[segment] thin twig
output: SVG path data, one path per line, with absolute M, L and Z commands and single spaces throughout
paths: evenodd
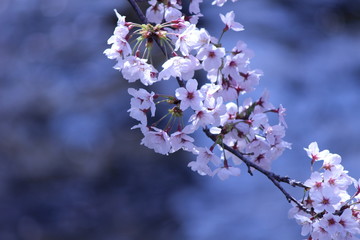
M 148 22 L 147 18 L 146 17 L 143 13 L 139 6 L 136 2 L 135 0 L 128 0 L 130 4 L 133 8 L 143 24 L 147 24 Z

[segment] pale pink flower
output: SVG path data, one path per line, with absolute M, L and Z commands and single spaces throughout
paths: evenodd
M 197 173 L 203 176 L 206 175 L 212 176 L 213 174 L 211 168 L 206 164 L 208 163 L 197 161 L 191 161 L 187 166 L 191 168 L 192 172 L 193 171 L 199 172 Z
M 196 155 L 197 154 L 198 155 L 195 161 L 190 162 L 188 165 L 193 171 L 197 171 L 200 175 L 208 175 L 212 177 L 213 173 L 211 169 L 208 165 L 211 161 L 215 166 L 218 166 L 221 162 L 221 160 L 211 151 L 207 148 L 198 147 Z
M 324 185 L 323 178 L 322 174 L 316 171 L 312 173 L 310 178 L 309 179 L 305 181 L 304 185 L 311 188 L 310 191 L 321 191 L 323 189 Z
M 200 12 L 199 4 L 203 2 L 203 0 L 191 0 L 190 3 L 189 8 L 189 12 L 195 14 L 201 13 Z
M 294 217 L 300 226 L 301 224 L 302 226 L 301 235 L 304 236 L 309 235 L 307 234 L 311 233 L 312 227 L 312 223 L 313 223 L 311 219 L 307 216 L 298 214 L 295 214 Z
M 224 31 L 228 31 L 226 30 L 231 29 L 235 31 L 240 31 L 244 30 L 244 26 L 239 23 L 234 21 L 235 15 L 233 11 L 229 11 L 225 16 L 222 14 L 220 14 L 220 17 L 222 21 L 226 26 L 224 30 Z
M 133 99 L 138 99 L 140 102 L 140 107 L 143 109 L 150 109 L 151 111 L 151 116 L 154 116 L 155 114 L 156 106 L 154 102 L 155 93 L 153 92 L 150 93 L 146 91 L 147 90 L 141 88 L 138 90 L 137 90 L 133 88 L 129 88 L 128 91 L 128 93 L 134 97 Z
M 164 13 L 165 19 L 167 22 L 178 19 L 182 17 L 182 12 L 178 9 L 174 7 L 166 7 L 165 10 L 165 15 Z
M 135 82 L 135 81 L 140 79 L 140 80 L 143 84 L 147 86 L 153 84 L 153 83 L 158 81 L 157 77 L 156 79 L 157 74 L 157 70 L 150 64 L 148 64 L 146 59 L 142 59 L 134 56 L 130 56 L 124 59 L 124 64 L 122 70 L 123 77 L 129 81 L 130 82 Z
M 352 211 L 352 210 L 348 208 L 343 211 L 344 212 L 340 216 L 338 221 L 339 223 L 342 227 L 341 233 L 344 233 L 341 235 L 345 238 L 347 234 L 348 233 L 355 234 L 359 234 L 360 232 L 359 228 L 359 224 L 353 216 Z
M 188 56 L 190 51 L 196 46 L 200 43 L 198 43 L 199 39 L 199 31 L 194 24 L 191 24 L 190 26 L 185 29 L 185 31 L 184 31 L 178 35 L 178 38 L 175 43 L 175 51 L 180 50 L 183 56 Z
M 273 104 L 269 101 L 269 91 L 267 90 L 265 90 L 262 95 L 257 101 L 256 103 L 257 105 L 255 111 L 260 108 L 261 108 L 261 111 L 266 111 L 270 110 L 274 108 Z
M 266 134 L 266 139 L 269 143 L 269 144 L 273 146 L 278 144 L 282 142 L 282 139 L 285 135 L 285 130 L 283 126 L 279 125 L 275 125 L 273 126 L 266 126 L 264 130 Z
M 209 163 L 210 162 L 216 166 L 218 166 L 221 162 L 220 158 L 215 154 L 207 148 L 205 147 L 206 148 L 199 147 L 198 150 L 199 152 L 197 158 L 198 161 L 205 162 Z
M 194 139 L 188 135 L 194 132 L 193 126 L 192 125 L 188 125 L 181 130 L 182 131 L 177 131 L 171 134 L 170 138 L 171 150 L 170 152 L 172 153 L 177 151 L 182 148 L 183 149 L 187 151 L 192 151 L 195 146 L 193 145 Z
M 324 161 L 323 164 L 323 168 L 328 171 L 343 171 L 343 166 L 339 163 L 341 163 L 341 156 L 337 154 L 333 154 L 328 152 L 328 150 L 325 150 L 321 152 L 327 151 L 325 156 L 322 157 Z
M 286 129 L 288 127 L 284 117 L 286 114 L 285 115 L 286 109 L 280 104 L 279 108 L 275 111 L 278 113 L 279 119 L 279 123 L 283 125 Z
M 225 57 L 224 64 L 224 68 L 223 66 L 222 72 L 225 76 L 227 78 L 231 77 L 232 79 L 237 80 L 242 80 L 240 74 L 240 69 L 242 69 L 243 68 L 245 64 L 244 60 L 240 54 L 236 55 L 233 55 L 229 56 L 229 55 Z
M 199 18 L 203 16 L 201 13 L 197 13 L 197 14 L 192 15 L 188 17 L 188 21 L 192 24 L 193 24 L 197 25 L 198 23 Z
M 153 0 L 149 1 L 150 6 L 146 11 L 146 17 L 148 21 L 154 23 L 159 24 L 162 22 L 164 15 L 164 5 L 160 3 L 157 3 L 157 0 Z
M 202 108 L 201 110 L 195 111 L 195 113 L 189 117 L 189 122 L 192 122 L 192 124 L 196 129 L 199 127 L 204 127 L 209 124 L 213 124 L 215 121 L 214 117 L 208 109 Z
M 149 110 L 146 108 L 141 108 L 141 100 L 134 98 L 132 98 L 131 103 L 131 107 L 128 111 L 130 116 L 131 117 L 139 121 L 140 121 L 141 124 L 146 125 L 147 125 L 147 116 L 146 112 Z
M 184 80 L 188 80 L 192 78 L 193 78 L 195 70 L 199 69 L 200 64 L 198 59 L 191 55 L 187 56 L 189 57 L 184 57 L 176 56 L 169 59 L 162 65 L 163 70 L 159 73 L 158 79 L 162 79 L 167 80 L 171 77 L 179 77 Z
M 315 161 L 324 160 L 325 158 L 329 153 L 329 151 L 328 150 L 324 150 L 320 152 L 317 142 L 311 142 L 308 148 L 304 148 L 304 149 L 307 153 L 308 157 L 312 159 L 311 163 L 313 164 Z
M 234 120 L 235 119 L 237 114 L 238 114 L 239 110 L 238 106 L 233 102 L 230 102 L 226 104 L 226 113 L 220 117 L 221 119 L 221 125 L 225 125 L 226 122 L 230 120 Z
M 330 235 L 335 236 L 336 236 L 336 234 L 341 232 L 342 231 L 342 227 L 340 223 L 339 225 L 339 216 L 334 215 L 331 213 L 326 213 L 320 221 L 319 220 L 319 225 L 329 233 Z
M 197 58 L 202 61 L 202 65 L 203 67 L 206 71 L 210 71 L 212 69 L 217 69 L 221 66 L 222 62 L 222 58 L 224 57 L 225 53 L 225 49 L 223 48 L 218 48 L 211 44 L 208 44 L 203 47 L 198 51 Z
M 119 39 L 115 39 L 115 41 L 112 45 L 111 48 L 105 50 L 104 53 L 109 59 L 115 59 L 118 61 L 122 61 L 123 58 L 131 54 L 131 48 L 128 42 L 125 40 L 118 38 Z M 120 70 L 122 69 L 122 65 L 121 67 L 117 66 L 118 67 L 114 69 Z
M 195 47 L 201 47 L 210 43 L 211 41 L 211 37 L 207 31 L 206 29 L 202 28 L 199 30 L 199 34 L 198 45 L 200 45 Z
M 323 187 L 322 191 L 316 191 L 310 192 L 310 196 L 313 201 L 313 206 L 315 211 L 317 212 L 321 212 L 325 210 L 329 213 L 333 213 L 335 209 L 335 205 L 339 204 L 339 203 L 341 199 L 337 194 L 335 194 L 333 189 L 327 186 L 326 186 L 324 187 Z
M 151 129 L 155 131 L 149 131 L 144 134 L 144 138 L 141 140 L 141 144 L 142 144 L 158 153 L 166 155 L 169 153 L 171 147 L 170 142 L 170 138 L 167 133 L 164 130 L 153 127 Z
M 263 74 L 264 73 L 260 70 L 256 69 L 255 70 L 251 70 L 244 72 L 240 72 L 241 79 L 236 79 L 238 84 L 242 91 L 246 92 L 250 92 L 254 90 L 255 88 L 259 83 L 260 78 Z
M 320 222 L 315 222 L 313 225 L 313 232 L 311 234 L 312 239 L 317 240 L 328 240 L 332 239 L 331 234 L 323 227 L 318 223 Z
M 335 189 L 344 190 L 346 190 L 350 184 L 351 185 L 353 183 L 353 179 L 348 176 L 346 172 L 347 171 L 325 171 L 323 175 L 324 179 L 324 182 L 329 186 Z
M 226 108 L 224 104 L 223 105 L 223 101 L 222 97 L 219 97 L 215 99 L 214 97 L 207 97 L 205 101 L 205 106 L 209 111 L 212 115 L 214 119 L 215 120 L 213 124 L 216 126 L 220 125 L 221 123 L 221 116 L 226 113 Z
M 117 26 L 125 26 L 126 21 L 125 20 L 126 17 L 119 14 L 117 10 L 115 8 L 114 11 L 118 19 L 117 24 Z
M 176 89 L 175 94 L 176 98 L 180 100 L 181 100 L 180 107 L 181 110 L 185 110 L 189 107 L 190 107 L 194 110 L 199 110 L 202 108 L 203 102 L 202 104 L 203 96 L 199 90 L 197 90 L 198 83 L 195 79 L 191 79 L 187 81 L 186 86 L 187 87 L 181 87 Z
M 240 40 L 238 41 L 237 41 L 236 45 L 231 51 L 233 55 L 236 55 L 241 54 L 242 56 L 242 58 L 249 59 L 253 57 L 254 57 L 254 55 L 253 51 L 247 48 L 247 44 L 244 42 Z M 247 60 L 248 62 L 249 64 L 249 60 Z

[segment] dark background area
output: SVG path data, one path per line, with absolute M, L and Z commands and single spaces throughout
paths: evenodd
M 137 21 L 127 1 L 13 0 L 0 0 L 0 213 L 0 240 L 73 240 L 208 239 L 299 239 L 300 227 L 292 220 L 287 220 L 287 211 L 290 207 L 283 196 L 262 176 L 249 177 L 244 169 L 241 177 L 222 182 L 215 178 L 202 178 L 185 166 L 195 157 L 184 153 L 162 156 L 140 145 L 141 133 L 129 128 L 137 123 L 128 116 L 129 98 L 126 88 L 141 86 L 127 83 L 112 67 L 115 63 L 102 54 L 107 47 L 106 42 L 112 33 L 116 23 L 114 7 L 130 21 Z M 236 3 L 229 3 L 223 8 L 211 7 L 210 3 L 203 4 L 205 17 L 200 22 L 202 26 L 212 26 L 208 29 L 215 37 L 222 27 L 217 14 L 236 10 L 236 19 L 245 26 L 246 32 L 228 34 L 224 43 L 230 48 L 235 44 L 234 39 L 243 39 L 256 54 L 251 67 L 264 70 L 265 75 L 255 96 L 259 96 L 263 88 L 269 88 L 273 104 L 283 104 L 288 110 L 288 128 L 286 140 L 293 143 L 293 150 L 288 151 L 274 164 L 274 171 L 303 180 L 310 175 L 308 163 L 302 149 L 312 141 L 319 141 L 319 145 L 343 156 L 345 169 L 350 169 L 350 175 L 359 178 L 360 90 L 360 7 L 358 1 L 329 1 L 241 0 Z M 276 236 L 270 236 L 274 231 L 281 232 Z

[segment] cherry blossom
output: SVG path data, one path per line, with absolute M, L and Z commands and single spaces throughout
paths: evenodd
M 222 57 L 224 57 L 225 53 L 225 49 L 223 48 L 217 48 L 213 45 L 206 45 L 200 49 L 197 55 L 197 59 L 202 60 L 202 64 L 203 68 L 207 71 L 209 71 L 212 69 L 217 69 L 221 66 L 222 62 Z
M 142 144 L 158 153 L 166 155 L 169 153 L 171 146 L 170 142 L 170 138 L 167 133 L 161 129 L 160 129 L 153 127 L 152 128 L 153 131 L 149 131 L 144 134 L 144 138 L 141 140 L 141 144 Z
M 159 4 L 158 5 L 157 0 L 153 0 L 149 1 L 149 3 L 151 5 L 146 11 L 146 16 L 149 22 L 150 22 L 158 24 L 162 22 L 164 14 L 164 6 L 163 4 Z
M 198 83 L 195 79 L 191 79 L 187 81 L 185 89 L 184 87 L 183 87 L 176 89 L 175 94 L 176 97 L 180 100 L 181 100 L 180 107 L 181 110 L 185 110 L 189 107 L 190 107 L 194 110 L 199 110 L 202 108 L 203 102 L 202 104 L 203 97 L 200 91 L 198 90 L 197 89 Z
M 158 79 L 162 79 L 167 80 L 171 77 L 179 77 L 185 80 L 189 80 L 189 79 L 193 78 L 195 71 L 199 69 L 200 64 L 198 59 L 191 55 L 187 57 L 185 57 L 175 56 L 166 61 L 162 66 L 163 70 L 159 73 Z
M 190 26 L 186 28 L 187 29 L 178 35 L 178 39 L 175 44 L 175 49 L 173 50 L 180 50 L 183 55 L 184 56 L 188 56 L 190 51 L 195 47 L 198 45 L 199 40 L 199 36 L 200 32 L 199 31 L 194 24 L 191 24 Z
M 222 21 L 226 26 L 224 30 L 224 31 L 228 31 L 226 30 L 231 29 L 235 31 L 240 31 L 244 30 L 244 26 L 239 23 L 234 21 L 235 15 L 233 11 L 229 11 L 231 12 L 226 13 L 226 15 L 220 14 L 221 19 Z
M 189 7 L 189 11 L 190 13 L 194 13 L 195 14 L 200 13 L 200 9 L 199 4 L 203 2 L 203 0 L 191 0 L 190 3 Z
M 316 142 L 312 142 L 309 146 L 308 148 L 304 148 L 304 149 L 307 153 L 310 158 L 312 159 L 312 163 L 316 162 L 314 161 L 324 160 L 324 158 L 328 155 L 329 151 L 328 150 L 324 150 L 320 152 L 319 149 L 319 148 Z

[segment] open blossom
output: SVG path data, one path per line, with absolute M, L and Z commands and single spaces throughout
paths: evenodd
M 314 161 L 324 160 L 327 154 L 329 154 L 329 152 L 328 150 L 324 150 L 320 152 L 318 146 L 319 145 L 315 142 L 312 142 L 309 146 L 308 148 L 304 148 L 304 149 L 307 153 L 308 156 L 312 159 L 312 163 L 316 162 Z
M 146 11 L 146 16 L 149 22 L 160 24 L 163 20 L 165 17 L 165 21 L 169 22 L 170 21 L 175 20 L 181 17 L 182 16 L 181 9 L 181 5 L 177 4 L 177 0 L 170 0 L 165 4 L 160 1 L 154 0 L 150 0 L 147 2 L 151 5 L 150 6 Z
M 189 120 L 192 124 L 196 129 L 200 127 L 205 127 L 205 126 L 210 124 L 214 124 L 215 120 L 214 116 L 213 116 L 212 112 L 205 108 L 200 109 L 202 110 L 195 111 L 195 113 L 194 114 L 190 116 Z
M 165 11 L 164 15 L 165 19 L 167 22 L 181 18 L 182 14 L 181 9 L 182 8 L 181 5 L 179 5 L 177 0 L 168 0 L 166 5 L 165 6 Z
M 164 5 L 160 3 L 157 3 L 157 0 L 150 0 L 149 2 L 150 6 L 149 7 L 146 11 L 146 16 L 149 22 L 159 24 L 162 22 L 164 14 Z
M 184 31 L 178 35 L 178 38 L 175 43 L 175 51 L 180 50 L 183 56 L 188 56 L 191 50 L 198 45 L 199 39 L 199 31 L 194 24 L 191 24 L 190 26 L 185 29 L 185 31 Z
M 222 70 L 223 75 L 224 73 L 225 78 L 230 78 L 235 80 L 241 80 L 240 71 L 243 69 L 246 64 L 246 59 L 243 58 L 243 55 L 238 54 L 236 55 L 230 55 L 232 56 L 227 55 L 225 58 L 224 62 L 224 66 Z
M 151 85 L 159 80 L 156 78 L 157 74 L 157 70 L 150 64 L 148 64 L 146 59 L 142 59 L 134 56 L 129 56 L 131 57 L 126 58 L 126 62 L 125 60 L 122 70 L 123 77 L 129 81 L 130 82 L 135 82 L 136 80 L 140 80 L 145 86 L 150 85 Z
M 219 158 L 211 151 L 207 148 L 203 148 L 199 147 L 196 152 L 197 156 L 196 161 L 191 161 L 188 165 L 193 171 L 197 171 L 200 175 L 207 175 L 211 176 L 214 174 L 209 166 L 209 162 L 216 166 L 218 166 L 221 162 L 220 158 Z
M 117 69 L 122 69 L 124 63 L 123 58 L 129 56 L 131 53 L 131 48 L 129 44 L 126 39 L 127 36 L 129 32 L 129 28 L 126 26 L 125 17 L 120 15 L 116 10 L 114 10 L 118 18 L 117 26 L 114 31 L 113 35 L 109 38 L 107 42 L 112 47 L 105 50 L 104 53 L 109 59 L 114 59 L 118 61 L 114 68 Z
M 130 116 L 131 117 L 139 121 L 141 124 L 146 125 L 147 125 L 147 115 L 146 113 L 148 109 L 144 108 L 141 107 L 141 102 L 139 99 L 133 98 L 131 102 L 131 107 L 128 111 Z
M 178 99 L 181 100 L 180 107 L 181 110 L 185 110 L 189 107 L 190 107 L 194 110 L 199 110 L 202 108 L 203 102 L 202 104 L 203 96 L 199 90 L 197 90 L 198 83 L 195 79 L 191 79 L 187 81 L 185 89 L 184 87 L 183 87 L 176 89 L 176 90 L 175 94 Z
M 359 224 L 354 217 L 351 209 L 345 209 L 344 211 L 339 218 L 339 220 L 338 221 L 341 226 L 341 228 L 340 232 L 343 238 L 346 239 L 347 236 L 348 238 L 350 234 L 359 234 L 360 232 L 359 228 Z
M 224 31 L 228 31 L 226 30 L 231 29 L 235 31 L 240 31 L 244 30 L 244 26 L 239 23 L 234 21 L 235 15 L 233 11 L 229 11 L 225 16 L 222 14 L 220 14 L 220 17 L 222 21 L 226 26 L 224 30 Z
M 200 11 L 199 4 L 203 2 L 203 0 L 191 0 L 190 3 L 189 8 L 189 12 L 195 14 L 200 13 Z
M 324 150 L 326 154 L 322 157 L 324 161 L 323 162 L 323 166 L 322 166 L 325 170 L 330 171 L 343 171 L 343 166 L 339 163 L 341 163 L 341 156 L 337 154 L 333 154 L 328 152 L 328 150 Z
M 148 124 L 147 123 L 147 113 L 150 109 L 151 115 L 154 116 L 155 114 L 156 107 L 154 101 L 154 99 L 155 93 L 149 93 L 144 89 L 142 89 L 136 90 L 132 88 L 128 88 L 128 93 L 133 96 L 130 103 L 131 103 L 131 108 L 127 111 L 129 112 L 131 117 L 139 121 L 144 125 Z
M 111 47 L 105 50 L 104 53 L 109 59 L 116 59 L 119 63 L 119 61 L 123 63 L 122 59 L 125 57 L 130 55 L 131 53 L 131 48 L 127 41 L 123 39 L 117 38 L 118 39 L 114 39 L 114 42 Z M 119 65 L 114 69 L 122 69 L 123 65 L 123 64 Z
M 202 28 L 199 31 L 199 35 L 198 46 L 195 47 L 201 47 L 208 44 L 212 41 L 212 37 L 209 34 L 206 29 Z M 213 41 L 216 42 L 218 41 Z
M 198 59 L 191 55 L 187 57 L 184 57 L 176 56 L 169 59 L 162 65 L 163 70 L 159 73 L 158 79 L 162 79 L 167 80 L 171 77 L 179 77 L 184 80 L 188 80 L 194 77 L 195 70 L 199 69 L 200 64 Z
M 326 186 L 321 190 L 323 191 L 318 191 L 310 192 L 310 196 L 313 201 L 313 206 L 316 212 L 321 212 L 325 210 L 330 213 L 333 213 L 335 209 L 335 205 L 337 205 L 340 201 L 341 200 L 339 196 L 335 194 L 335 193 L 331 188 Z
M 311 191 L 322 191 L 324 184 L 323 179 L 324 181 L 322 174 L 318 172 L 313 172 L 311 175 L 311 176 L 304 184 L 312 189 L 309 190 Z
M 221 66 L 222 62 L 222 58 L 224 57 L 225 53 L 225 49 L 223 48 L 217 48 L 213 45 L 207 44 L 209 45 L 206 45 L 200 49 L 197 55 L 197 59 L 202 60 L 202 64 L 203 68 L 207 71 L 209 71 L 212 69 L 217 69 Z
M 308 235 L 311 232 L 312 224 L 313 223 L 309 216 L 303 215 L 298 214 L 294 216 L 299 225 L 302 225 L 301 235 L 304 236 Z
M 158 153 L 166 155 L 169 153 L 171 146 L 170 142 L 170 138 L 167 133 L 164 130 L 153 127 L 151 129 L 155 131 L 148 131 L 144 133 L 144 137 L 141 142 L 141 144 L 142 144 Z
M 187 151 L 192 151 L 194 147 L 195 149 L 194 143 L 193 145 L 194 139 L 188 135 L 192 133 L 193 133 L 195 129 L 190 125 L 185 126 L 182 130 L 174 132 L 170 137 L 171 153 L 175 152 L 182 148 L 183 149 Z
M 154 92 L 148 93 L 145 89 L 139 88 L 141 89 L 137 90 L 133 88 L 129 88 L 127 92 L 135 98 L 132 99 L 136 99 L 140 101 L 140 104 L 141 108 L 146 109 L 150 109 L 151 111 L 151 115 L 154 116 L 155 114 L 156 106 L 154 102 L 155 94 Z
M 226 108 L 224 104 L 223 105 L 223 101 L 222 97 L 217 97 L 216 100 L 213 96 L 212 98 L 206 98 L 206 100 L 204 104 L 206 108 L 207 108 L 214 119 L 213 125 L 214 124 L 216 126 L 220 125 L 221 121 L 221 116 L 226 113 Z

